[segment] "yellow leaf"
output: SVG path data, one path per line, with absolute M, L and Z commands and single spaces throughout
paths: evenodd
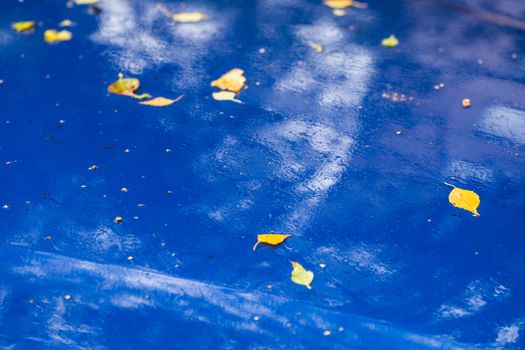
M 257 246 L 261 243 L 263 243 L 275 246 L 280 244 L 284 242 L 287 238 L 291 236 L 290 234 L 261 234 L 257 236 L 257 241 L 253 248 L 254 252 L 256 250 Z
M 95 4 L 99 2 L 99 0 L 75 0 L 75 4 L 78 5 L 91 5 Z
M 239 103 L 243 103 L 241 101 L 235 98 L 236 97 L 236 93 L 228 91 L 219 91 L 221 92 L 216 92 L 212 93 L 212 96 L 215 100 L 220 101 L 230 101 Z
M 465 190 L 457 187 L 451 184 L 445 182 L 446 185 L 453 187 L 453 190 L 449 194 L 449 202 L 454 206 L 468 211 L 474 214 L 474 216 L 480 216 L 480 214 L 476 211 L 480 204 L 480 199 L 477 193 L 469 190 Z
M 58 42 L 67 41 L 71 40 L 72 36 L 71 32 L 66 30 L 58 31 L 53 29 L 49 29 L 44 32 L 44 40 L 49 43 L 53 43 Z
M 291 263 L 293 267 L 293 269 L 291 273 L 291 278 L 293 282 L 297 284 L 306 286 L 309 289 L 311 289 L 311 284 L 314 278 L 314 273 L 311 271 L 306 270 L 302 265 L 296 262 L 291 261 Z
M 162 97 L 157 97 L 150 100 L 139 102 L 139 104 L 148 105 L 150 106 L 161 107 L 167 106 L 179 101 L 184 95 L 180 95 L 180 96 L 174 99 L 169 99 Z
M 194 23 L 202 21 L 208 18 L 208 16 L 200 12 L 189 12 L 173 13 L 168 10 L 168 9 L 161 5 L 158 5 L 158 9 L 166 16 L 171 18 L 175 21 L 181 23 Z
M 324 0 L 324 4 L 329 7 L 333 8 L 340 9 L 346 8 L 352 6 L 353 2 L 352 0 Z
M 12 28 L 18 32 L 22 32 L 30 30 L 34 28 L 35 26 L 35 22 L 33 21 L 23 21 L 21 22 L 16 22 L 12 24 Z
M 140 81 L 135 78 L 124 78 L 122 73 L 119 73 L 119 79 L 108 86 L 107 90 L 111 93 L 115 94 L 128 96 L 139 99 L 151 98 L 151 95 L 146 93 L 139 95 L 135 94 L 135 92 L 140 86 Z
M 208 18 L 208 16 L 200 12 L 185 12 L 181 13 L 173 13 L 171 17 L 175 21 L 181 23 L 194 23 L 202 21 Z
M 320 53 L 324 51 L 324 46 L 319 44 L 311 43 L 313 44 L 309 44 L 309 46 L 315 50 L 316 52 Z
M 68 19 L 61 21 L 59 24 L 60 27 L 70 27 L 75 26 L 75 23 Z
M 398 45 L 399 43 L 398 39 L 393 34 L 386 38 L 381 41 L 381 44 L 386 47 L 394 47 Z
M 212 81 L 211 86 L 217 87 L 222 90 L 227 90 L 235 92 L 239 92 L 244 86 L 246 79 L 243 74 L 244 72 L 243 70 L 238 68 L 234 68 L 220 77 L 219 79 Z

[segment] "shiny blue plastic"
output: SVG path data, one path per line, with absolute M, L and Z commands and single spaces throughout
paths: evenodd
M 525 1 L 443 0 L 370 1 L 367 8 L 350 7 L 339 17 L 320 1 L 290 0 L 162 2 L 170 12 L 203 11 L 209 19 L 195 24 L 176 23 L 158 10 L 156 0 L 101 0 L 95 9 L 63 0 L 1 0 L 0 5 L 0 223 L 0 349 L 520 349 L 524 347 L 525 292 Z M 143 106 L 135 99 L 106 92 L 119 73 L 141 80 L 139 92 L 168 98 L 185 97 L 168 107 Z M 248 85 L 237 97 L 242 103 L 213 100 L 211 82 L 234 67 L 244 69 Z M 449 204 L 446 182 L 480 194 L 479 217 Z M 311 291 L 290 281 L 291 260 L 316 273 Z M 292 233 L 283 246 L 252 249 L 258 233 Z M 71 30 L 72 41 L 53 44 L 44 43 L 43 32 L 50 28 Z M 38 22 L 31 33 L 15 33 L 10 24 L 24 19 Z M 397 48 L 382 47 L 381 40 L 393 33 L 400 40 Z M 75 22 L 74 27 L 58 28 L 65 18 Z M 323 45 L 319 53 L 310 44 Z M 470 109 L 461 105 L 468 97 Z

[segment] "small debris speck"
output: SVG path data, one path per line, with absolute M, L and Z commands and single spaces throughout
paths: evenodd
M 268 289 L 272 289 L 274 287 L 270 284 L 268 284 L 267 287 Z
M 123 218 L 119 216 L 116 216 L 114 220 L 115 223 L 119 224 L 123 222 Z
M 344 327 L 339 327 L 338 330 L 340 333 L 344 332 Z
M 255 316 L 253 317 L 254 321 L 259 321 L 260 319 L 260 317 L 259 316 Z
M 134 259 L 133 256 L 132 257 L 131 255 L 127 257 L 128 262 L 129 261 L 132 261 Z
M 346 11 L 342 9 L 333 9 L 332 13 L 334 14 L 332 15 L 338 16 L 342 16 L 346 15 Z
M 324 331 L 323 332 L 323 336 L 330 336 L 331 335 L 331 331 L 327 330 L 326 330 Z
M 323 263 L 321 263 L 318 265 L 322 268 L 325 268 L 327 265 Z
M 402 135 L 403 133 L 403 131 L 401 130 L 399 130 L 394 133 L 397 135 Z
M 92 171 L 97 169 L 98 168 L 97 165 L 93 165 L 89 167 L 88 170 Z
M 128 189 L 126 187 L 122 187 L 121 190 L 121 192 L 126 193 L 128 192 Z
M 4 209 L 9 209 L 9 205 L 7 204 L 5 204 L 1 207 Z
M 471 106 L 471 102 L 470 99 L 466 98 L 462 100 L 462 106 L 465 108 L 467 108 Z
M 86 187 L 88 186 L 84 184 L 80 186 L 82 189 L 88 188 Z
M 265 48 L 261 48 L 257 51 L 261 54 L 263 54 L 267 51 L 266 50 Z
M 69 300 L 73 297 L 69 294 L 65 294 L 67 295 L 64 295 L 64 299 L 67 300 Z
M 47 241 L 51 241 L 52 240 L 52 236 L 51 235 L 47 235 L 44 239 Z
M 169 153 L 173 151 L 169 148 L 167 148 L 166 147 L 165 152 Z

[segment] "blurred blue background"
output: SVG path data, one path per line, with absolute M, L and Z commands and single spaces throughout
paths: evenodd
M 521 349 L 524 345 L 522 334 L 525 321 L 525 193 L 525 1 L 369 1 L 367 9 L 349 8 L 344 16 L 336 16 L 320 1 L 290 0 L 163 2 L 170 11 L 201 11 L 210 17 L 196 24 L 177 24 L 159 12 L 156 1 L 104 0 L 97 4 L 100 13 L 59 0 L 3 0 L 0 4 L 0 220 L 0 348 L 5 349 L 158 349 L 174 348 L 275 349 Z M 164 109 L 139 105 L 133 98 L 108 94 L 106 88 L 120 73 L 141 79 L 141 92 L 172 98 L 185 94 L 181 101 Z M 212 100 L 210 82 L 235 67 L 244 69 L 248 87 L 239 94 L 242 104 Z M 480 218 L 449 205 L 446 181 L 477 192 L 481 199 Z M 66 18 L 75 22 L 72 41 L 51 45 L 43 42 L 43 32 Z M 290 282 L 290 260 L 295 260 L 316 274 L 312 291 Z M 282 247 L 252 249 L 257 234 L 265 232 L 288 232 L 294 235 Z M 9 26 L 24 19 L 38 22 L 33 33 L 15 33 Z M 398 37 L 400 45 L 389 50 L 379 43 L 392 33 Z M 323 53 L 315 52 L 309 44 L 323 44 Z M 463 98 L 472 100 L 472 108 L 461 108 Z M 124 219 L 120 226 L 112 222 L 117 215 Z

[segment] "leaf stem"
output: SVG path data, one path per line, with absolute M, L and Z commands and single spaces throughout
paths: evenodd
M 158 4 L 157 7 L 161 13 L 165 15 L 166 16 L 171 18 L 173 14 L 173 13 L 168 10 L 167 8 L 160 4 Z
M 455 188 L 457 188 L 455 185 L 445 182 L 444 183 L 445 185 Z

